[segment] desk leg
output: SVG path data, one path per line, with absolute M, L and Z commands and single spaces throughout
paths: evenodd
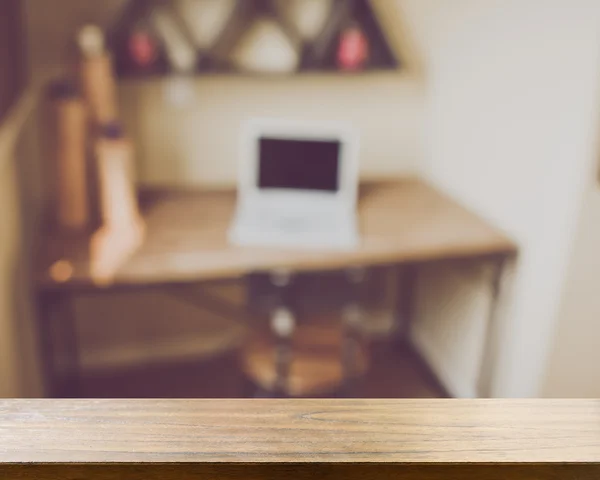
M 343 380 L 341 385 L 337 390 L 336 395 L 340 398 L 355 398 L 357 393 L 357 386 L 361 379 L 357 371 L 359 356 L 364 354 L 360 351 L 365 348 L 358 332 L 354 329 L 352 325 L 344 325 L 344 335 L 342 349 L 342 360 Z
M 276 376 L 272 398 L 289 398 L 288 391 L 288 386 L 292 356 L 291 347 L 287 339 L 279 339 L 275 349 L 275 364 Z
M 74 298 L 68 294 L 62 296 L 62 314 L 60 320 L 61 326 L 60 330 L 62 337 L 66 362 L 66 372 L 64 385 L 63 396 L 67 398 L 77 398 L 81 396 L 81 373 L 80 364 L 79 345 L 77 331 L 77 321 L 74 308 Z
M 490 398 L 492 395 L 492 380 L 497 354 L 497 331 L 498 318 L 502 294 L 503 278 L 509 260 L 509 256 L 500 256 L 493 258 L 493 269 L 491 283 L 491 300 L 483 339 L 484 345 L 477 383 L 478 396 L 482 398 Z
M 53 333 L 54 309 L 56 305 L 56 294 L 43 292 L 37 295 L 37 313 L 36 317 L 37 324 L 38 340 L 40 348 L 40 359 L 44 390 L 45 396 L 51 398 L 57 398 L 59 390 L 59 380 L 56 369 Z
M 417 265 L 413 264 L 406 264 L 394 267 L 394 271 L 396 288 L 396 297 L 394 309 L 394 316 L 395 322 L 393 343 L 402 343 L 400 344 L 410 343 L 410 337 L 414 313 L 417 276 Z
M 68 293 L 56 292 L 49 292 L 38 295 L 38 312 L 37 317 L 42 367 L 44 378 L 44 387 L 46 396 L 52 398 L 71 397 L 75 398 L 80 394 L 79 381 L 79 358 L 78 341 L 76 333 L 76 320 L 73 309 L 72 299 Z M 63 348 L 66 361 L 66 372 L 59 370 L 57 363 L 57 339 Z

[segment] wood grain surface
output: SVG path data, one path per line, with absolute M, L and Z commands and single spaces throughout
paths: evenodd
M 572 400 L 7 400 L 0 402 L 0 463 L 48 464 L 113 463 L 129 464 L 148 463 L 259 463 L 314 463 L 441 464 L 600 463 L 600 401 Z
M 142 206 L 148 229 L 146 242 L 117 272 L 109 285 L 144 284 L 239 277 L 250 272 L 281 268 L 297 270 L 314 270 L 335 269 L 355 265 L 359 266 L 496 254 L 513 253 L 517 248 L 505 235 L 475 215 L 419 180 L 408 179 L 400 181 L 367 185 L 360 190 L 359 215 L 362 243 L 356 250 L 342 252 L 337 251 L 243 248 L 228 245 L 227 232 L 234 214 L 235 196 L 234 192 L 158 193 L 145 200 Z M 89 272 L 89 235 L 71 236 L 58 232 L 45 236 L 37 265 L 36 276 L 40 287 L 53 288 L 61 286 L 88 285 L 93 282 Z M 59 284 L 49 276 L 50 266 L 61 260 L 69 262 L 74 267 L 67 280 Z

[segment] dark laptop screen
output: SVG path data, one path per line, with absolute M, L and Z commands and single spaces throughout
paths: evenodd
M 335 192 L 339 189 L 339 175 L 341 143 L 337 140 L 296 140 L 265 138 L 260 138 L 259 145 L 259 165 L 258 186 L 262 189 L 296 189 Z

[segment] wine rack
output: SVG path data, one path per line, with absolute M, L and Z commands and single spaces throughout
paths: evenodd
M 131 0 L 109 34 L 109 42 L 115 58 L 117 72 L 120 77 L 142 77 L 178 74 L 196 75 L 220 73 L 237 74 L 289 74 L 320 71 L 353 73 L 400 68 L 401 62 L 388 41 L 370 1 L 361 0 Z

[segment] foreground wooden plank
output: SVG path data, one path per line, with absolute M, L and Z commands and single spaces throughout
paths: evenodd
M 526 478 L 537 479 L 600 478 L 600 401 L 544 400 L 260 400 L 10 400 L 0 402 L 0 478 L 73 479 L 101 479 L 292 478 L 420 478 Z

